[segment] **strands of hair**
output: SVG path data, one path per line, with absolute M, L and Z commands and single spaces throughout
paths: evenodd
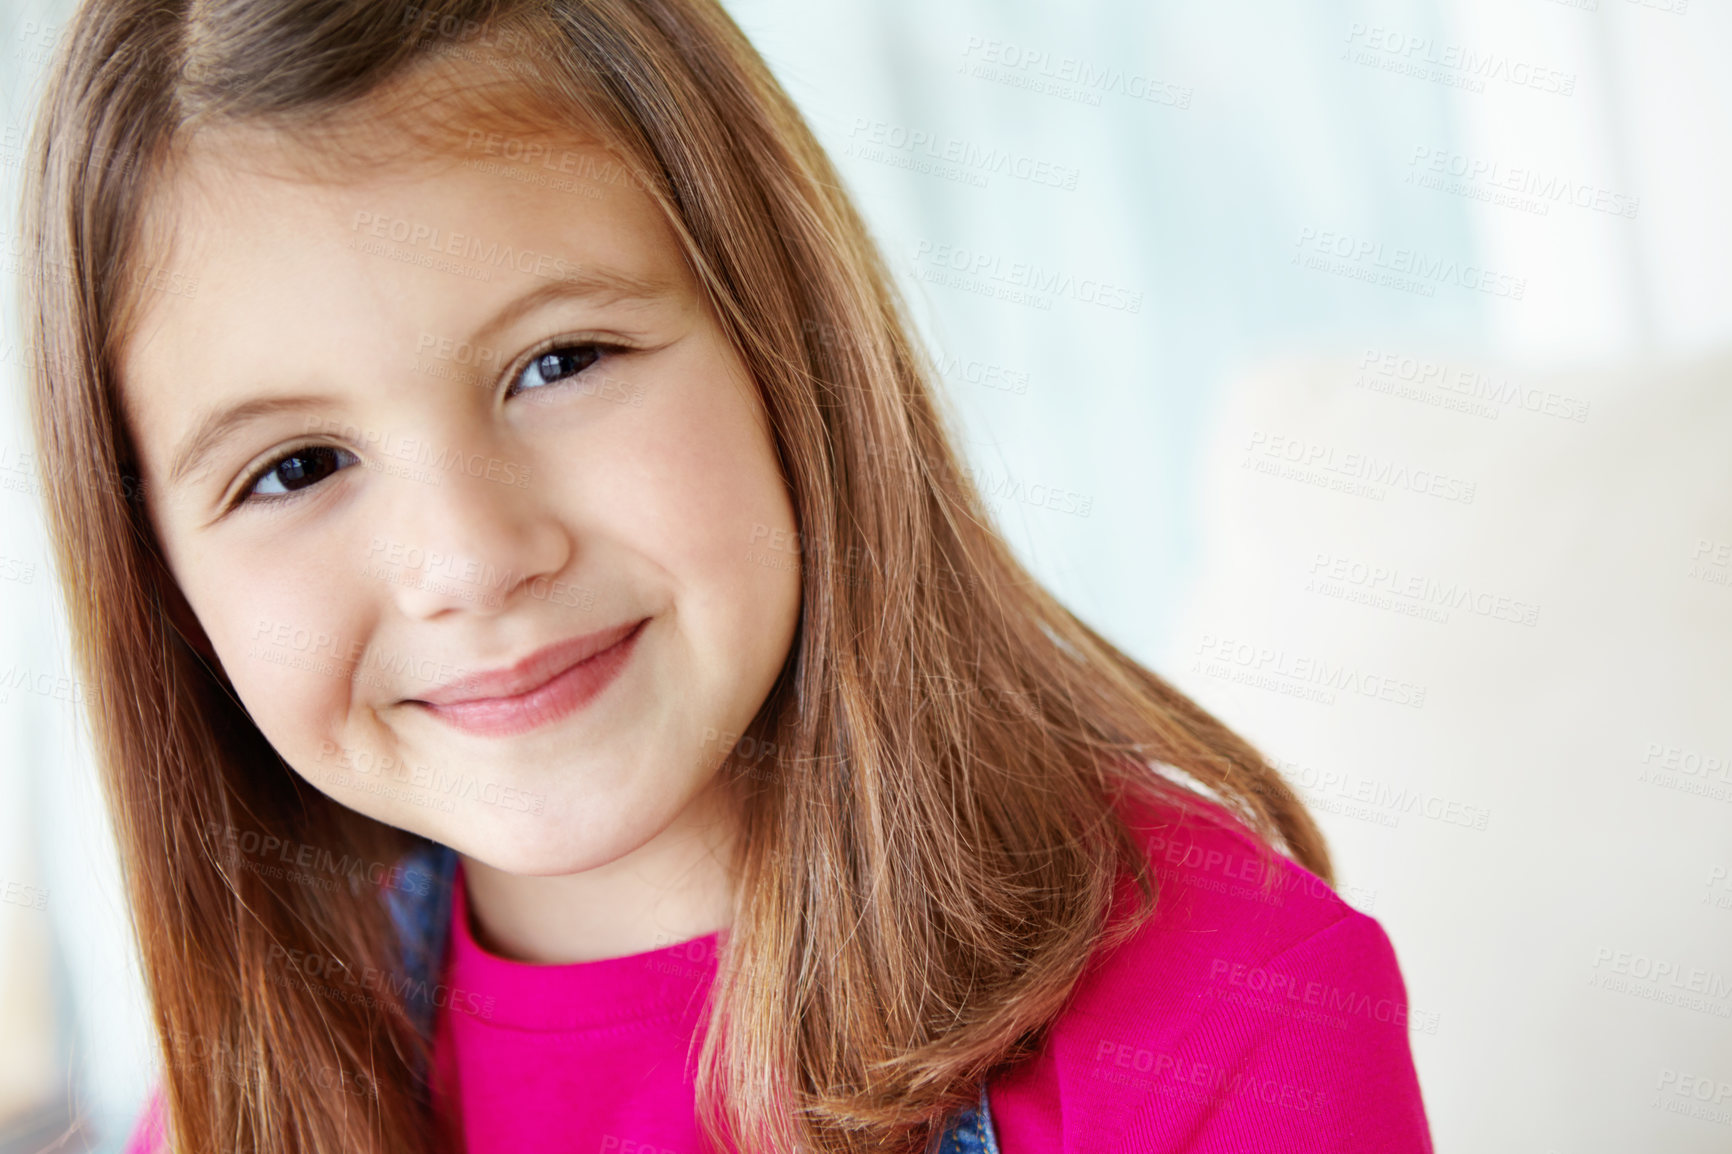
M 391 924 L 369 886 L 314 891 L 244 869 L 211 830 L 238 827 L 390 862 L 413 838 L 339 806 L 298 779 L 253 726 L 221 674 L 173 624 L 184 609 L 142 512 L 114 368 L 140 295 L 125 271 L 150 250 L 150 197 L 171 195 L 175 157 L 207 131 L 292 132 L 313 160 L 351 154 L 362 139 L 436 148 L 461 124 L 508 124 L 600 139 L 665 211 L 712 305 L 761 389 L 804 542 L 801 626 L 781 677 L 753 726 L 751 747 L 776 750 L 773 767 L 722 764 L 745 815 L 740 897 L 699 1063 L 699 1117 L 717 1146 L 766 1151 L 917 1151 L 985 1076 L 1035 1047 L 1096 949 L 1135 929 L 1157 900 L 1153 874 L 1125 824 L 1121 803 L 1138 797 L 1178 813 L 1213 795 L 1266 844 L 1329 879 L 1326 846 L 1303 807 L 1254 748 L 1071 614 L 1032 579 L 996 532 L 953 447 L 949 421 L 886 270 L 831 164 L 755 51 L 714 0 L 427 0 L 416 8 L 358 0 L 88 0 L 69 27 L 32 140 L 25 226 L 28 284 L 33 420 L 47 480 L 48 511 L 165 1063 L 165 1093 L 175 1151 L 402 1153 L 451 1149 L 414 1074 L 427 1049 L 388 989 L 364 1001 L 332 999 L 285 977 L 278 950 L 302 950 L 347 967 L 395 968 Z M 1137 916 L 1108 924 L 1116 884 L 1136 883 Z M 342 1070 L 368 1094 L 331 1094 L 304 1074 Z M 224 1054 L 222 1077 L 187 1052 Z

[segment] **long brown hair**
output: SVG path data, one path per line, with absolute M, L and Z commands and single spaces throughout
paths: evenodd
M 718 973 L 698 1074 L 699 1114 L 711 1139 L 751 1150 L 916 1151 L 983 1077 L 1032 1052 L 1094 952 L 1132 930 L 1155 908 L 1156 880 L 1121 811 L 1129 797 L 1181 810 L 1211 796 L 1261 839 L 1329 880 L 1328 851 L 1305 809 L 1253 747 L 1067 611 L 1014 559 L 955 453 L 933 379 L 887 272 L 834 169 L 770 71 L 714 0 L 426 0 L 416 8 L 359 0 L 86 0 L 68 27 L 35 128 L 26 180 L 27 306 L 34 416 L 52 532 L 163 1052 L 171 1138 L 177 1151 L 414 1151 L 446 1148 L 417 1075 L 428 1050 L 387 984 L 369 998 L 332 997 L 315 982 L 281 982 L 284 956 L 328 959 L 339 974 L 393 966 L 393 932 L 365 870 L 340 870 L 344 885 L 301 885 L 237 858 L 237 843 L 333 848 L 354 862 L 391 862 L 416 840 L 333 802 L 290 771 L 251 722 L 222 675 L 175 626 L 176 591 L 142 508 L 115 375 L 129 314 L 151 280 L 136 268 L 148 195 L 163 183 L 176 144 L 203 126 L 256 124 L 317 134 L 425 65 L 491 58 L 526 119 L 593 130 L 662 206 L 722 325 L 757 381 L 798 519 L 803 600 L 796 642 L 752 729 L 720 767 L 744 804 L 737 908 Z M 1133 918 L 1111 920 L 1115 888 L 1128 875 L 1138 895 Z

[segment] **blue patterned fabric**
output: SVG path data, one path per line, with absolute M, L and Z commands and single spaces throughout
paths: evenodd
M 420 1032 L 431 1039 L 437 1003 L 435 995 L 448 937 L 457 854 L 446 846 L 429 843 L 410 852 L 400 861 L 399 886 L 386 888 L 384 895 L 399 937 L 402 974 L 408 979 L 407 1008 Z M 985 1083 L 981 1084 L 979 1102 L 958 1109 L 937 1141 L 934 1154 L 1000 1154 L 991 1118 Z
M 431 1039 L 437 1000 L 435 995 L 445 950 L 457 856 L 454 850 L 430 842 L 411 851 L 399 861 L 398 885 L 385 888 L 384 895 L 397 931 L 400 948 L 401 975 L 407 982 L 406 1007 L 421 1034 Z
M 948 1127 L 941 1137 L 936 1154 L 1000 1154 L 992 1122 L 986 1086 L 982 1082 L 978 1104 L 964 1107 L 953 1116 Z

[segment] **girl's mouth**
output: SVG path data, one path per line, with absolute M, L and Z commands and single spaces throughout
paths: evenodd
M 649 617 L 624 625 L 560 642 L 539 650 L 508 668 L 471 675 L 424 697 L 406 702 L 465 732 L 481 736 L 508 737 L 550 724 L 585 706 L 611 684 L 627 664 Z

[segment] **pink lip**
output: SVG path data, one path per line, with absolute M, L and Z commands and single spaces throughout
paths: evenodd
M 623 669 L 648 618 L 564 641 L 537 651 L 509 668 L 475 674 L 411 702 L 459 729 L 482 736 L 508 736 L 534 729 L 569 715 L 600 694 Z

